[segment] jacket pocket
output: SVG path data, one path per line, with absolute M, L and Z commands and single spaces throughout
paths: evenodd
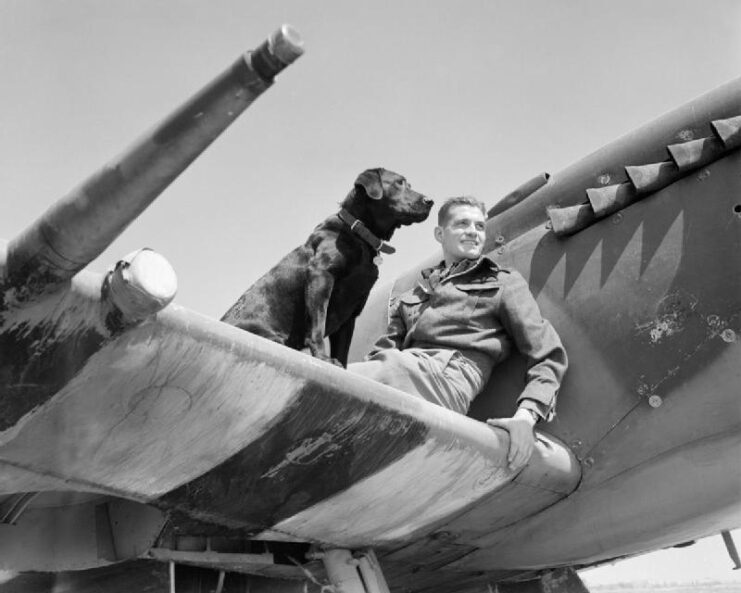
M 423 308 L 425 307 L 429 300 L 429 295 L 424 293 L 416 293 L 404 294 L 399 297 L 400 305 L 405 323 L 408 329 L 416 322 Z
M 478 319 L 478 313 L 486 312 L 490 310 L 489 304 L 501 286 L 499 282 L 493 281 L 486 282 L 466 283 L 460 283 L 455 285 L 456 289 L 466 295 L 464 298 L 461 294 L 461 314 L 468 324 L 478 326 L 485 322 L 483 319 Z

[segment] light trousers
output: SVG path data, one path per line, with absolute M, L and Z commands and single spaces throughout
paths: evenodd
M 409 348 L 404 350 L 388 349 L 376 352 L 365 361 L 348 365 L 348 370 L 452 410 L 465 414 L 473 400 L 484 387 L 484 381 L 479 371 L 459 352 L 454 350 Z

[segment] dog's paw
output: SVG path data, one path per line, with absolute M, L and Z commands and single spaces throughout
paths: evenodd
M 338 359 L 329 356 L 322 350 L 308 346 L 304 346 L 300 351 L 324 362 L 338 366 L 344 369 L 345 365 Z
M 344 369 L 345 365 L 338 359 L 325 355 L 318 355 L 314 357 L 325 362 L 339 367 Z

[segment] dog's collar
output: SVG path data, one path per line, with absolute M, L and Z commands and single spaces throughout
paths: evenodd
M 343 208 L 338 213 L 339 218 L 350 227 L 351 231 L 367 242 L 370 246 L 378 252 L 389 254 L 395 253 L 395 248 L 383 240 L 377 237 L 365 226 L 363 222 L 351 215 L 348 211 Z

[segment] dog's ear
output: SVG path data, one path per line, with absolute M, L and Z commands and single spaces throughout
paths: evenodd
M 381 177 L 381 169 L 368 169 L 361 173 L 357 178 L 355 182 L 355 186 L 362 186 L 364 189 L 368 197 L 374 200 L 380 200 L 383 196 L 383 189 Z

